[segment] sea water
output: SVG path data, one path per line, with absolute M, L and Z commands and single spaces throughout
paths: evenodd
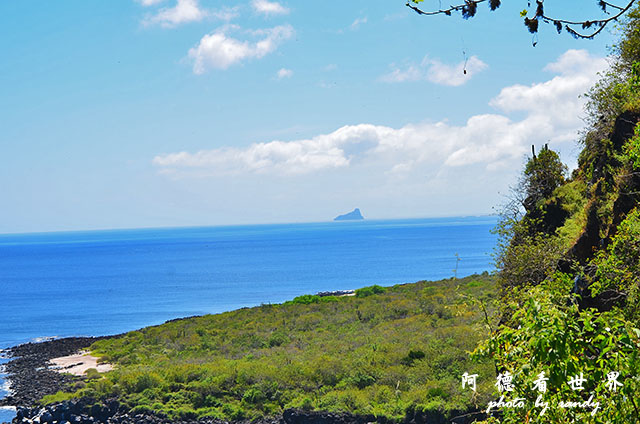
M 458 277 L 493 270 L 491 254 L 497 240 L 490 231 L 496 224 L 496 216 L 478 217 L 312 223 L 213 227 L 122 230 L 0 235 L 0 349 L 48 337 L 82 336 L 115 334 L 181 317 L 226 311 L 247 306 L 282 302 L 299 295 L 333 290 L 352 289 L 374 284 L 387 285 L 453 277 L 456 269 Z M 0 421 L 11 418 L 12 413 L 0 409 Z

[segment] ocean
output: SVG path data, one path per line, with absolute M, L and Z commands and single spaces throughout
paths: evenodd
M 458 255 L 457 273 L 458 277 L 494 270 L 491 257 L 497 238 L 490 231 L 498 222 L 495 216 L 478 217 L 353 221 L 317 223 L 68 232 L 0 235 L 0 349 L 26 342 L 52 337 L 109 335 L 161 323 L 174 318 L 220 312 L 267 303 L 279 303 L 299 295 L 334 290 L 353 289 L 373 284 L 388 285 L 453 277 Z M 0 409 L 0 422 L 11 419 L 13 412 Z

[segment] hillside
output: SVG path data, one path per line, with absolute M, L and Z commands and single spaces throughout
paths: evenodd
M 429 411 L 443 417 L 475 409 L 471 392 L 460 388 L 460 377 L 465 371 L 487 375 L 493 374 L 493 364 L 488 360 L 472 363 L 467 352 L 489 333 L 485 323 L 484 305 L 494 294 L 494 279 L 486 274 L 466 278 L 399 285 L 387 288 L 374 286 L 357 290 L 355 296 L 334 297 L 302 296 L 284 304 L 266 305 L 219 314 L 178 320 L 128 333 L 118 338 L 99 341 L 91 346 L 93 353 L 116 366 L 116 370 L 101 376 L 93 374 L 84 387 L 74 393 L 61 393 L 45 398 L 46 403 L 74 397 L 87 397 L 96 400 L 116 397 L 135 412 L 160 412 L 176 418 L 214 417 L 229 420 L 275 416 L 290 408 L 307 410 L 340 411 L 401 419 L 410 410 Z M 489 395 L 491 382 L 486 380 L 480 387 Z
M 495 360 L 499 375 L 511 374 L 514 391 L 495 394 L 524 399 L 522 408 L 503 409 L 499 423 L 535 422 L 540 423 L 637 423 L 640 413 L 640 306 L 638 295 L 640 280 L 640 10 L 637 6 L 620 26 L 621 39 L 612 49 L 611 68 L 588 94 L 587 115 L 588 125 L 580 140 L 582 147 L 577 168 L 569 175 L 558 154 L 546 145 L 529 157 L 509 203 L 504 208 L 498 232 L 501 237 L 498 256 L 501 320 L 499 330 L 476 351 L 477 357 L 489 357 Z M 551 406 L 543 413 L 536 399 L 543 399 Z M 535 383 L 544 380 L 546 391 L 536 390 Z

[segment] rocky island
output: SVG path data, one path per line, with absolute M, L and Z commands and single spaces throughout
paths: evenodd
M 335 218 L 334 217 L 334 221 L 355 220 L 363 220 L 364 218 L 361 213 L 359 209 L 360 208 L 355 208 L 354 210 L 346 214 L 340 215 Z

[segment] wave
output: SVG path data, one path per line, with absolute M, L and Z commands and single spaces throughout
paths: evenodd
M 34 343 L 39 343 L 54 340 L 59 338 L 59 336 L 41 336 L 43 337 L 38 337 L 30 339 L 30 341 Z
M 7 378 L 6 369 L 4 365 L 0 365 L 0 398 L 3 398 L 7 396 L 12 394 L 12 392 L 10 382 Z
M 5 397 L 12 394 L 11 385 L 9 380 L 4 380 L 5 376 L 1 376 L 0 379 L 0 398 Z

